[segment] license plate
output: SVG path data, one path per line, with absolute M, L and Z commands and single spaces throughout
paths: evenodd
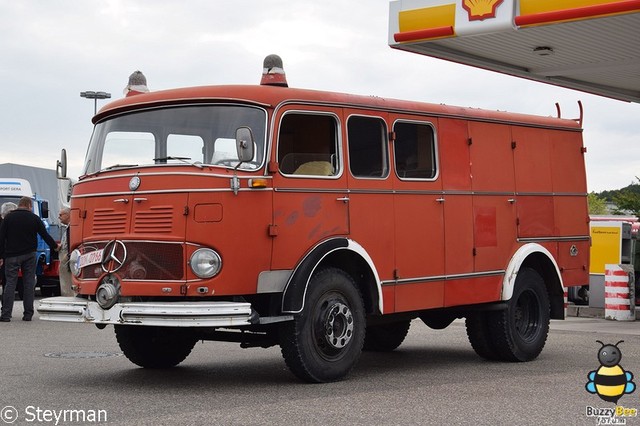
M 103 249 L 98 250 L 83 254 L 79 257 L 78 264 L 78 268 L 80 269 L 86 266 L 99 263 L 101 262 L 103 254 Z

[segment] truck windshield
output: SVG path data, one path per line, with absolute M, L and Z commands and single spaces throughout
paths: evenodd
M 0 208 L 6 203 L 10 202 L 15 204 L 17 205 L 21 197 L 10 196 L 0 195 Z
M 201 165 L 210 165 L 233 168 L 239 164 L 235 144 L 235 132 L 238 127 L 247 126 L 251 128 L 255 141 L 255 155 L 253 161 L 242 163 L 238 168 L 250 171 L 260 169 L 264 159 L 266 130 L 266 111 L 256 107 L 232 105 L 193 105 L 155 109 L 151 109 L 117 116 L 98 123 L 95 127 L 86 158 L 83 174 L 90 174 L 108 169 L 139 166 L 188 164 Z

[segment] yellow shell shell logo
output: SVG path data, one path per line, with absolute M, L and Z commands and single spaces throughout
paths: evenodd
M 469 19 L 470 21 L 477 20 L 483 20 L 489 18 L 495 18 L 496 14 L 496 10 L 499 5 L 504 1 L 502 0 L 462 0 L 462 5 L 464 9 L 468 12 Z

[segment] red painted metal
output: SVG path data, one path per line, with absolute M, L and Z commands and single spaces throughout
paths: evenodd
M 410 31 L 395 33 L 394 36 L 394 40 L 399 43 L 404 42 L 418 41 L 418 40 L 454 36 L 454 28 L 451 26 L 443 26 L 445 27 L 440 27 Z

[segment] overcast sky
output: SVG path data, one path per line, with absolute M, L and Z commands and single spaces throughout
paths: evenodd
M 282 57 L 290 86 L 543 115 L 556 115 L 555 102 L 560 102 L 564 117 L 578 117 L 577 100 L 582 100 L 584 107 L 584 138 L 588 151 L 586 157 L 589 191 L 617 189 L 632 183 L 640 173 L 640 105 L 618 101 L 391 49 L 388 45 L 389 0 L 171 0 L 53 0 L 0 0 L 0 161 L 54 169 L 61 148 L 67 148 L 72 176 L 79 175 L 92 128 L 93 101 L 81 98 L 79 92 L 89 90 L 110 92 L 113 98 L 121 98 L 129 75 L 138 69 L 144 72 L 151 90 L 203 85 L 259 83 L 263 57 L 275 52 Z

